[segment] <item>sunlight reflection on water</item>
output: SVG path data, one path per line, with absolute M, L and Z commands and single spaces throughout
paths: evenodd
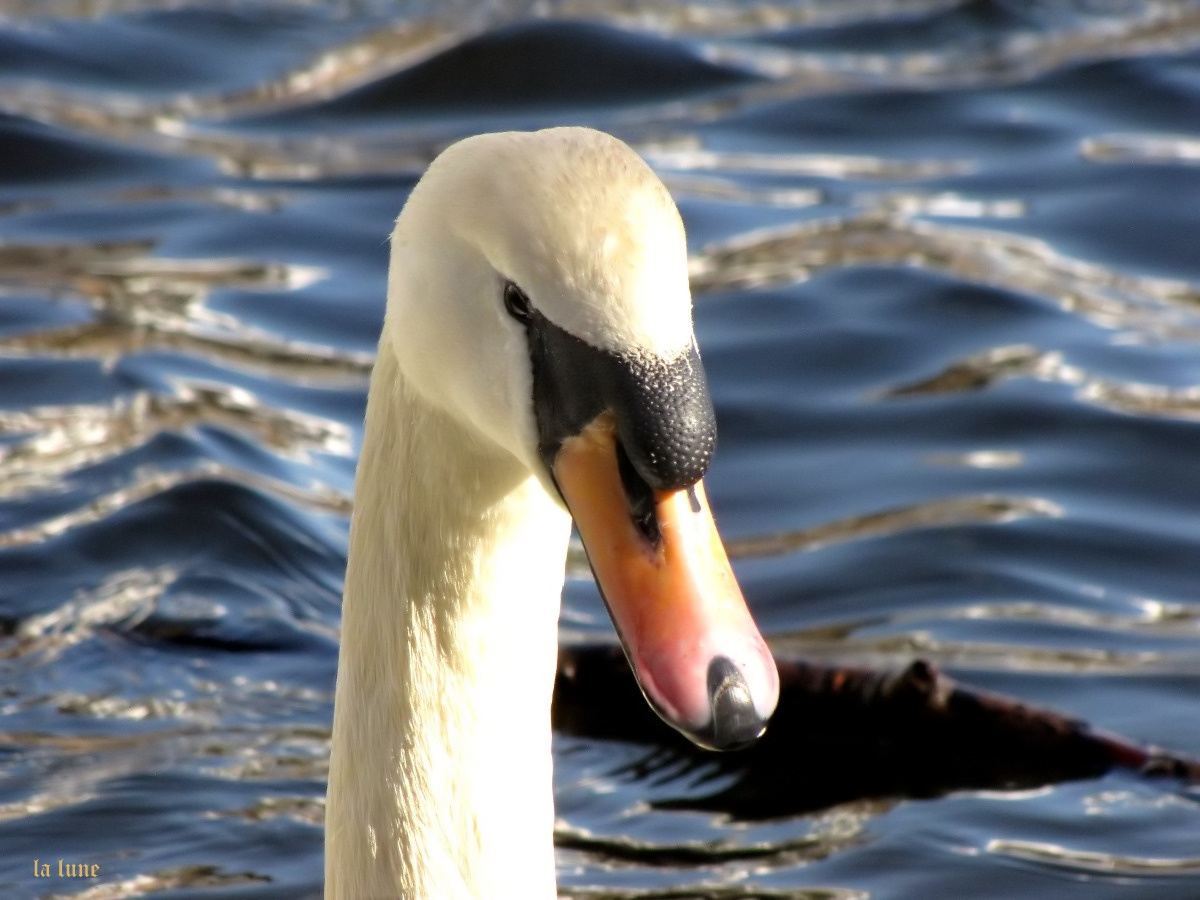
M 1177 750 L 1200 753 L 1196 431 L 1200 410 L 1200 270 L 1195 257 L 1199 7 L 1192 3 L 1012 3 L 915 0 L 483 4 L 0 0 L 0 773 L 0 892 L 7 896 L 311 896 L 319 894 L 325 782 L 346 526 L 368 374 L 383 307 L 387 233 L 416 176 L 442 147 L 472 132 L 578 122 L 608 129 L 637 147 L 672 188 L 689 229 L 697 327 L 720 420 L 721 446 L 708 486 L 748 596 L 781 653 L 900 666 L 918 654 L 981 683 Z M 699 790 L 694 773 L 629 774 L 643 747 L 556 737 L 560 882 L 581 897 L 1196 896 L 1195 792 L 1126 775 L 1030 792 L 960 794 L 917 802 L 880 797 L 785 820 L 749 823 L 651 805 Z M 569 558 L 563 633 L 605 637 L 611 633 L 578 546 Z M 99 883 L 41 886 L 28 875 L 35 857 L 99 861 Z

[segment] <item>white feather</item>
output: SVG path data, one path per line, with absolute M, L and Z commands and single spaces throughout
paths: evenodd
M 402 212 L 393 237 L 387 316 L 371 386 L 350 539 L 326 819 L 326 896 L 332 898 L 554 898 L 550 707 L 556 661 L 556 629 L 570 519 L 548 490 L 536 448 L 528 351 L 521 327 L 503 312 L 502 283 L 511 278 L 553 321 L 599 347 L 673 358 L 693 340 L 683 229 L 671 198 L 647 166 L 619 140 L 587 129 L 554 129 L 546 132 L 481 136 L 456 144 L 434 162 Z

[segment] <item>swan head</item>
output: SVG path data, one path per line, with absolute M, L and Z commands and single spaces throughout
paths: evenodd
M 693 331 L 684 229 L 676 207 L 659 179 L 629 147 L 609 135 L 583 128 L 559 128 L 538 132 L 483 135 L 460 141 L 436 159 L 410 195 L 393 234 L 385 333 L 411 386 L 496 450 L 520 460 L 573 515 L 607 605 L 645 695 L 666 721 L 702 745 L 723 749 L 744 745 L 761 734 L 778 697 L 778 677 L 773 660 L 743 601 L 706 504 L 701 481 L 715 446 L 715 420 Z

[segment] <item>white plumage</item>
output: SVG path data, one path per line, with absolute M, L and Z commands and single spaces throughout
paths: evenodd
M 671 358 L 693 341 L 684 236 L 678 213 L 662 183 L 633 151 L 612 137 L 585 128 L 470 137 L 440 155 L 410 196 L 394 231 L 386 321 L 370 388 L 364 444 L 359 465 L 345 594 L 326 826 L 326 895 L 331 898 L 400 897 L 428 900 L 555 897 L 550 707 L 556 662 L 556 630 L 570 520 L 538 458 L 528 351 L 520 325 L 503 312 L 502 284 L 511 278 L 554 323 L 601 348 Z

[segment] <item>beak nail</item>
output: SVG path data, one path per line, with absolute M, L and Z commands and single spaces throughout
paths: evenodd
M 750 745 L 765 732 L 766 723 L 756 710 L 748 687 L 740 671 L 727 657 L 719 656 L 711 661 L 708 671 L 708 684 L 712 712 L 711 737 L 714 748 L 724 750 L 734 750 Z

